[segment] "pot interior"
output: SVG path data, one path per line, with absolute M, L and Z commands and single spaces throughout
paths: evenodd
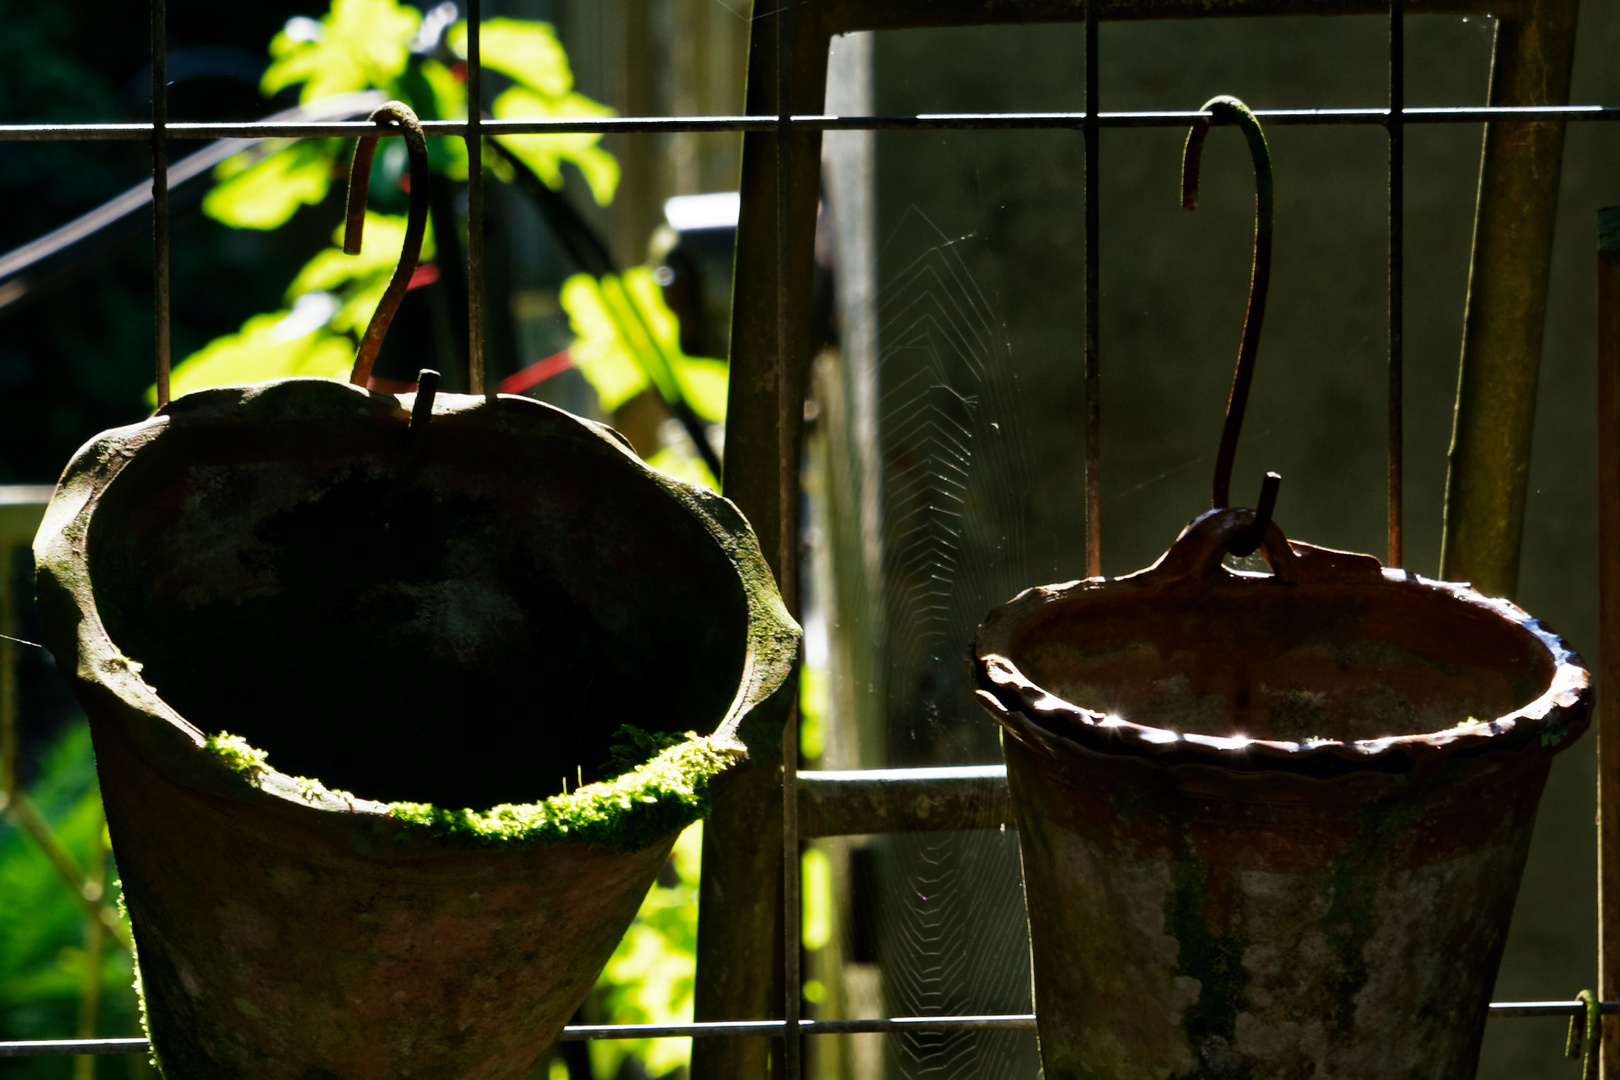
M 1552 653 L 1535 634 L 1504 616 L 1437 589 L 1408 582 L 1356 586 L 1284 585 L 1265 578 L 1247 578 L 1212 587 L 1192 599 L 1112 587 L 1074 592 L 1033 612 L 1010 632 L 1010 661 L 1043 690 L 1084 708 L 1170 732 L 1297 742 L 1316 740 L 1352 741 L 1428 733 L 1508 714 L 1538 698 L 1549 686 L 1557 667 Z
M 655 733 L 712 732 L 725 716 L 739 686 L 747 646 L 749 603 L 737 571 L 703 523 L 680 502 L 571 417 L 547 414 L 511 429 L 435 417 L 425 454 L 407 452 L 400 418 L 371 416 L 309 423 L 174 425 L 140 452 L 105 492 L 88 534 L 88 562 L 99 614 L 115 646 L 143 666 L 143 679 L 186 719 L 207 733 L 232 732 L 268 753 L 273 768 L 370 799 L 475 809 L 531 801 L 614 775 L 610 747 L 623 724 Z

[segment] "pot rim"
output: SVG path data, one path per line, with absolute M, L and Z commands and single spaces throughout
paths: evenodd
M 1231 508 L 1206 512 L 1187 526 L 1166 554 L 1148 568 L 1116 579 L 1094 578 L 1029 588 L 988 614 L 976 633 L 971 660 L 976 695 L 1008 733 L 1049 753 L 1068 743 L 1089 751 L 1176 766 L 1197 764 L 1234 772 L 1286 772 L 1328 777 L 1363 771 L 1400 772 L 1448 758 L 1519 749 L 1536 740 L 1558 752 L 1583 733 L 1590 719 L 1591 678 L 1577 652 L 1512 601 L 1484 596 L 1467 584 L 1428 579 L 1406 570 L 1383 568 L 1375 558 L 1285 540 L 1273 523 L 1264 552 L 1274 571 L 1271 575 L 1233 571 L 1219 565 L 1228 538 L 1254 521 L 1253 510 Z M 1555 669 L 1544 691 L 1527 704 L 1496 718 L 1434 731 L 1357 740 L 1313 739 L 1301 741 L 1183 733 L 1086 708 L 1048 692 L 1021 671 L 1011 658 L 1013 633 L 1019 624 L 1044 608 L 1077 600 L 1100 601 L 1099 593 L 1135 596 L 1185 584 L 1189 578 L 1230 588 L 1265 587 L 1276 581 L 1331 581 L 1374 589 L 1420 590 L 1491 613 L 1530 634 L 1546 652 Z
M 34 541 L 39 595 L 46 644 L 82 692 L 103 698 L 138 757 L 172 781 L 210 795 L 258 802 L 282 816 L 354 827 L 358 834 L 372 834 L 385 818 L 390 832 L 408 831 L 426 839 L 430 831 L 391 814 L 392 805 L 333 791 L 275 770 L 273 763 L 247 770 L 208 748 L 209 737 L 172 707 L 141 676 L 141 665 L 122 654 L 102 623 L 89 570 L 90 520 L 102 497 L 143 447 L 161 440 L 175 425 L 262 424 L 344 415 L 393 420 L 403 427 L 409 420 L 416 395 L 377 392 L 325 378 L 295 377 L 200 391 L 176 399 L 142 422 L 103 432 L 82 446 L 63 472 Z M 748 620 L 745 653 L 734 698 L 714 730 L 679 745 L 728 758 L 722 773 L 747 758 L 744 719 L 785 681 L 796 659 L 800 629 L 787 611 L 750 525 L 732 503 L 707 489 L 654 470 L 633 453 L 619 432 L 534 399 L 516 395 L 486 396 L 439 393 L 433 398 L 432 418 L 483 425 L 496 432 L 540 418 L 577 426 L 577 437 L 611 448 L 696 518 L 736 570 L 745 591 Z M 518 808 L 537 807 L 552 801 L 544 798 Z

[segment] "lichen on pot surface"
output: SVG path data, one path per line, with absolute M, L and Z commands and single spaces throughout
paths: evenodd
M 1038 1026 L 1046 1075 L 1054 1080 L 1132 1076 L 1169 1080 L 1258 1080 L 1278 1076 L 1333 1075 L 1414 1079 L 1472 1075 L 1542 788 L 1553 756 L 1578 739 L 1590 720 L 1590 678 L 1568 646 L 1510 603 L 1380 566 L 1374 558 L 1288 542 L 1273 521 L 1262 544 L 1271 575 L 1228 572 L 1221 559 L 1257 515 L 1249 509 L 1220 509 L 1198 517 L 1154 566 L 1132 575 L 1032 588 L 990 614 L 980 629 L 972 661 L 979 698 L 1002 727 L 1029 909 Z

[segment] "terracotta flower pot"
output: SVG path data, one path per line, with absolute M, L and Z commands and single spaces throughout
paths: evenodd
M 67 468 L 38 537 L 39 611 L 47 641 L 90 716 L 109 822 L 135 938 L 153 1048 L 168 1078 L 522 1077 L 590 989 L 681 829 L 704 810 L 707 787 L 744 753 L 740 729 L 789 671 L 798 639 L 748 525 L 726 500 L 647 469 L 607 430 L 528 399 L 442 396 L 414 424 L 404 399 L 317 379 L 199 392 L 88 444 Z
M 991 614 L 979 631 L 973 661 L 979 697 L 1001 725 L 1023 857 L 1045 1078 L 1450 1078 L 1472 1076 L 1538 802 L 1553 755 L 1572 744 L 1590 720 L 1589 676 L 1569 648 L 1511 603 L 1379 565 L 1375 559 L 1287 542 L 1272 524 L 1263 547 L 1273 575 L 1233 574 L 1220 565 L 1230 541 L 1255 520 L 1252 510 L 1215 510 L 1197 519 L 1154 567 L 1128 577 L 1033 588 Z

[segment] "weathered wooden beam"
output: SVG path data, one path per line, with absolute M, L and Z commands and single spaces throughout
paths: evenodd
M 783 154 L 776 131 L 744 135 L 734 286 L 723 492 L 750 519 L 789 611 L 798 614 L 800 467 L 803 410 L 810 360 L 808 334 L 821 133 L 794 130 Z M 784 725 L 797 723 L 793 682 L 762 708 L 744 733 L 752 762 L 714 795 L 703 838 L 694 1012 L 698 1021 L 779 1018 L 783 1011 L 779 955 L 783 850 L 782 734 Z M 808 63 L 786 65 L 788 80 L 779 80 L 779 18 L 758 10 L 750 25 L 746 107 L 755 116 L 819 111 L 824 100 L 828 35 L 795 14 L 795 36 Z M 690 1061 L 692 1080 L 756 1080 L 766 1075 L 771 1043 L 765 1038 L 699 1040 Z M 787 101 L 779 106 L 779 84 L 786 87 Z
M 928 832 L 998 828 L 1011 825 L 1013 821 L 1004 765 L 857 771 L 799 771 L 798 797 L 800 832 L 804 838 L 909 832 Z
M 1485 594 L 1512 597 L 1517 587 L 1537 389 L 1564 138 L 1563 123 L 1487 124 L 1481 171 L 1455 419 L 1445 499 L 1445 521 L 1440 573 L 1445 579 L 1470 581 Z M 1523 13 L 1498 20 L 1489 93 L 1492 106 L 1568 104 L 1576 27 L 1576 0 L 1535 0 Z
M 828 25 L 838 35 L 856 30 L 900 29 L 970 25 L 1081 22 L 1085 17 L 1085 0 L 882 0 L 829 0 L 822 13 Z M 1388 0 L 1102 0 L 1097 16 L 1101 21 L 1122 21 L 1298 15 L 1388 15 Z M 1537 0 L 1408 0 L 1405 10 L 1409 14 L 1495 15 L 1499 18 L 1513 18 L 1537 4 Z
M 1599 650 L 1597 726 L 1598 730 L 1599 964 L 1600 998 L 1611 1001 L 1620 996 L 1620 205 L 1599 211 L 1597 276 L 1598 286 L 1598 377 L 1597 381 L 1598 435 Z M 1620 1080 L 1620 1023 L 1607 1016 L 1601 1044 L 1602 1076 L 1607 1080 Z

